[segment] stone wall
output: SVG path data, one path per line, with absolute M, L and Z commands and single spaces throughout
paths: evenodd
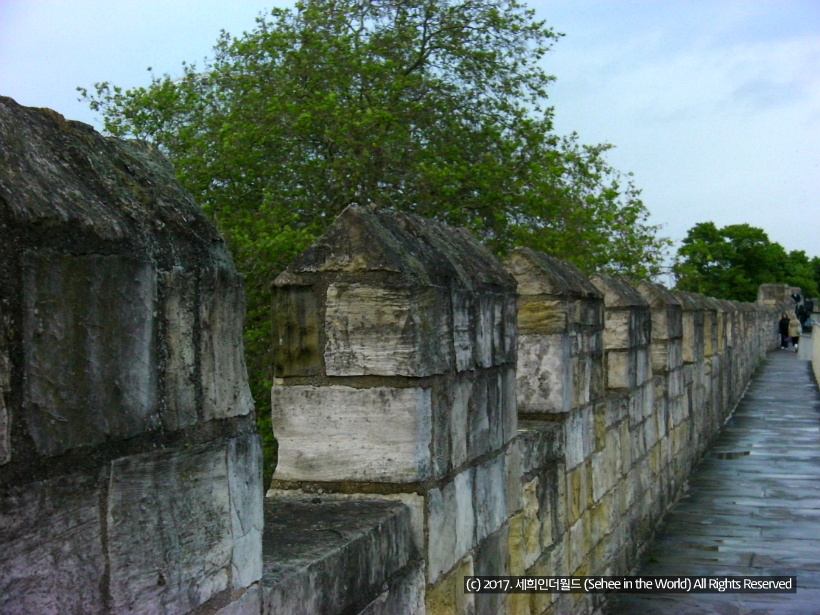
M 462 232 L 409 216 L 375 212 L 355 206 L 345 211 L 326 236 L 303 255 L 278 279 L 274 312 L 276 382 L 273 388 L 274 428 L 280 444 L 280 461 L 268 499 L 272 508 L 300 505 L 320 519 L 347 505 L 353 519 L 352 502 L 397 501 L 407 506 L 412 549 L 388 567 L 394 590 L 367 589 L 369 599 L 356 606 L 352 598 L 339 598 L 328 612 L 372 612 L 377 604 L 391 602 L 395 612 L 518 614 L 591 613 L 602 608 L 603 595 L 537 594 L 485 595 L 464 594 L 464 575 L 622 575 L 632 570 L 663 516 L 739 398 L 753 370 L 776 343 L 776 306 L 720 301 L 688 293 L 673 293 L 649 281 L 634 286 L 603 274 L 587 278 L 572 265 L 528 249 L 515 249 L 505 263 L 509 277 L 482 247 Z M 310 565 L 273 578 L 272 605 L 283 582 L 302 583 Z M 332 575 L 313 574 L 312 592 L 332 584 Z M 376 536 L 380 522 L 373 521 L 368 532 Z M 264 564 L 275 568 L 273 551 Z M 518 315 L 512 293 L 517 282 Z
M 509 502 L 508 477 L 518 479 L 508 450 L 517 430 L 515 404 L 516 311 L 515 282 L 498 261 L 468 233 L 406 215 L 391 215 L 352 205 L 344 211 L 324 237 L 291 265 L 275 282 L 274 318 L 275 382 L 272 393 L 273 422 L 280 449 L 271 497 L 280 504 L 304 500 L 302 494 L 321 494 L 315 506 L 333 508 L 342 499 L 385 499 L 403 502 L 410 508 L 412 546 L 417 555 L 397 587 L 407 595 L 422 598 L 394 612 L 441 614 L 459 611 L 491 614 L 501 612 L 501 596 L 464 596 L 462 580 L 464 574 L 508 575 Z M 372 600 L 389 600 L 374 590 Z M 275 588 L 270 588 L 270 600 L 277 600 Z
M 0 289 L 0 584 L 0 613 L 74 614 L 153 613 L 230 614 L 259 613 L 261 564 L 262 497 L 260 449 L 245 372 L 242 345 L 243 285 L 219 236 L 175 180 L 168 161 L 147 146 L 99 136 L 90 126 L 68 121 L 52 111 L 23 108 L 8 98 L 0 98 Z

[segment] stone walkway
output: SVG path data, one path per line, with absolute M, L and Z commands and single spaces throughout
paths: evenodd
M 662 575 L 700 576 L 713 575 L 797 575 L 797 594 L 699 594 L 621 595 L 613 599 L 606 613 L 652 615 L 737 615 L 820 614 L 820 396 L 807 361 L 798 361 L 793 352 L 778 351 L 771 353 L 753 379 L 746 394 L 704 460 L 697 466 L 690 480 L 689 491 L 670 511 L 638 574 L 643 576 Z

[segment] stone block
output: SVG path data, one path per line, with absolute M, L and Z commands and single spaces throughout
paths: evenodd
M 565 453 L 567 468 L 571 469 L 585 461 L 593 450 L 595 439 L 595 429 L 594 416 L 592 408 L 586 407 L 570 414 L 565 424 Z
M 262 480 L 262 453 L 261 440 L 258 435 L 248 435 L 232 439 L 228 444 L 227 459 L 228 482 L 230 495 L 231 533 L 233 541 L 232 562 L 232 584 L 234 590 L 249 586 L 259 580 L 262 574 L 263 489 Z
M 242 279 L 236 274 L 226 269 L 217 267 L 203 271 L 201 275 L 199 315 L 201 328 L 200 345 L 203 416 L 205 420 L 221 419 L 245 415 L 253 410 L 253 402 L 248 383 L 243 344 L 243 329 L 245 310 L 244 292 Z
M 453 324 L 453 334 L 456 369 L 460 371 L 469 370 L 475 366 L 475 353 L 474 333 L 475 319 L 474 315 L 475 307 L 475 299 L 472 292 L 460 290 L 454 290 L 452 294 Z
M 427 496 L 428 542 L 427 544 L 428 582 L 435 583 L 440 576 L 450 570 L 474 545 L 476 518 L 473 500 L 473 470 L 468 470 L 457 475 L 454 480 L 441 487 L 430 490 Z
M 325 327 L 327 341 L 324 351 L 326 373 L 331 376 L 378 375 L 398 375 L 418 377 L 441 373 L 452 368 L 454 361 L 450 341 L 453 337 L 449 306 L 450 300 L 434 288 L 384 287 L 356 284 L 334 283 L 327 288 Z M 492 323 L 492 309 L 488 315 Z M 492 353 L 490 336 L 490 358 Z
M 396 579 L 391 580 L 385 591 L 363 609 L 359 615 L 393 615 L 397 614 L 408 615 L 425 615 L 425 579 L 421 564 L 418 564 L 405 574 Z
M 533 421 L 522 421 L 519 425 L 519 433 L 515 443 L 521 452 L 521 476 L 532 474 L 545 467 L 555 465 L 559 460 L 563 460 L 565 448 L 564 426 L 560 423 Z
M 475 514 L 475 539 L 477 543 L 482 541 L 488 536 L 499 529 L 506 519 L 507 515 L 506 475 L 504 465 L 504 455 L 498 455 L 475 468 L 473 490 L 474 488 L 473 499 Z
M 432 476 L 431 442 L 432 438 L 432 410 L 430 389 L 413 388 L 401 389 L 385 388 L 357 389 L 341 386 L 300 386 L 274 386 L 272 390 L 272 411 L 274 432 L 279 442 L 279 459 L 274 478 L 284 480 L 383 482 L 419 482 Z
M 651 359 L 646 347 L 643 347 L 636 349 L 636 385 L 640 386 L 647 382 L 652 377 Z
M 258 584 L 253 586 L 246 591 L 237 599 L 233 601 L 215 613 L 215 615 L 259 615 L 262 611 L 262 597 L 260 588 Z
M 29 431 L 40 454 L 52 456 L 77 447 L 95 444 L 110 438 L 126 438 L 156 428 L 159 422 L 157 414 L 157 369 L 154 350 L 155 324 L 156 276 L 151 264 L 120 256 L 74 256 L 28 252 L 23 259 L 23 289 L 25 306 L 23 322 L 24 366 L 24 414 Z
M 614 389 L 631 388 L 635 386 L 636 378 L 635 370 L 636 370 L 634 354 L 627 351 L 613 351 L 606 351 L 606 359 L 607 388 Z
M 0 503 L 0 544 L 4 545 L 0 553 L 0 613 L 9 614 L 66 615 L 102 615 L 105 611 L 100 580 L 105 569 L 100 512 L 100 477 L 72 475 L 9 489 Z
M 189 612 L 228 588 L 234 546 L 232 538 L 231 499 L 225 445 L 160 451 L 118 459 L 112 463 L 107 510 L 107 540 L 110 565 L 110 587 L 113 610 L 118 613 L 142 613 Z
M 312 615 L 318 613 L 359 613 L 362 606 L 375 601 L 386 591 L 393 591 L 403 575 L 418 575 L 418 554 L 414 548 L 409 509 L 398 502 L 361 498 L 336 498 L 332 496 L 296 495 L 287 496 L 279 492 L 278 497 L 266 498 L 264 504 L 265 526 L 263 534 L 263 576 L 261 584 L 264 597 L 263 615 Z
M 515 364 L 506 368 L 502 368 L 501 375 L 502 407 L 501 411 L 503 432 L 503 441 L 505 444 L 510 441 L 516 436 L 518 429 L 517 394 L 517 376 Z
M 588 472 L 586 464 L 582 464 L 566 472 L 566 478 L 568 502 L 568 516 L 567 521 L 571 526 L 583 515 L 587 508 L 589 501 Z
M 427 589 L 425 597 L 425 607 L 426 615 L 475 615 L 475 594 L 464 593 L 464 577 L 474 576 L 473 558 L 469 556 L 459 562 L 458 566 L 436 584 Z
M 519 335 L 517 377 L 517 404 L 519 413 L 534 414 L 548 414 L 569 412 L 571 400 L 571 382 L 569 337 L 559 335 L 523 335 Z
M 450 449 L 451 453 L 451 464 L 453 468 L 457 468 L 468 459 L 468 436 L 470 424 L 469 406 L 474 382 L 465 378 L 455 380 L 450 391 L 452 398 L 449 416 L 451 425 L 450 429 L 451 439 Z
M 508 550 L 510 557 L 510 567 L 512 575 L 521 575 L 535 563 L 541 555 L 542 535 L 538 495 L 539 479 L 536 477 L 522 486 L 522 506 L 519 513 L 512 517 L 510 521 Z
M 624 309 L 620 310 L 610 309 L 606 309 L 605 314 L 604 346 L 607 350 L 614 349 L 628 349 L 637 343 L 633 335 L 633 319 L 632 310 Z
M 522 300 L 518 313 L 518 334 L 539 335 L 547 335 L 562 334 L 568 331 L 567 307 L 565 301 L 557 300 L 549 300 L 526 298 Z
M 165 339 L 167 358 L 163 367 L 165 383 L 165 393 L 167 409 L 162 418 L 163 425 L 166 430 L 181 429 L 195 424 L 198 420 L 195 379 L 196 357 L 195 339 L 196 315 L 196 278 L 194 273 L 177 268 L 170 272 L 161 272 L 160 279 L 164 294 L 163 315 L 166 324 Z
M 474 574 L 478 576 L 509 576 L 509 554 L 507 550 L 509 543 L 509 526 L 505 523 L 500 530 L 490 535 L 476 547 L 473 557 Z M 493 594 L 476 594 L 475 599 L 475 615 L 497 615 L 505 612 L 506 595 L 501 593 Z
M 11 419 L 9 410 L 5 406 L 3 390 L 0 390 L 0 466 L 11 460 L 11 446 L 10 442 L 11 426 Z
M 5 403 L 5 395 L 11 390 L 11 364 L 9 358 L 6 331 L 6 319 L 0 311 L 0 466 L 11 460 L 11 446 L 10 442 L 11 424 L 11 414 Z
M 319 321 L 319 302 L 313 288 L 309 286 L 284 286 L 274 288 L 272 315 L 274 376 L 278 377 L 299 376 L 315 376 L 322 372 L 322 354 L 319 347 L 320 326 Z

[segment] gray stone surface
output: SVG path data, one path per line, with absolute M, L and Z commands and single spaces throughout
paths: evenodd
M 230 441 L 228 445 L 227 458 L 228 481 L 230 496 L 231 532 L 233 540 L 232 563 L 232 584 L 234 589 L 247 587 L 261 578 L 262 570 L 262 544 L 263 514 L 262 455 L 261 440 L 258 435 L 247 435 Z
M 391 582 L 383 593 L 367 606 L 359 615 L 425 615 L 425 579 L 422 565 L 419 563 L 407 572 Z
M 243 345 L 243 327 L 245 311 L 244 291 L 241 278 L 237 274 L 222 267 L 217 267 L 203 272 L 200 287 L 199 317 L 201 329 L 201 369 L 203 404 L 203 415 L 206 420 L 246 415 L 253 410 L 253 402 L 248 384 Z
M 100 504 L 100 490 L 98 477 L 72 475 L 32 484 L 24 488 L 12 489 L 0 502 L 0 615 L 90 615 L 104 612 L 100 581 L 105 565 L 101 535 Z
M 260 615 L 262 611 L 262 594 L 260 586 L 256 584 L 243 593 L 238 599 L 230 603 L 215 613 L 215 615 Z
M 195 343 L 196 294 L 196 275 L 192 272 L 187 272 L 179 267 L 170 272 L 164 272 L 159 276 L 165 294 L 164 311 L 167 357 L 164 368 L 165 376 L 165 394 L 167 410 L 163 418 L 163 426 L 170 431 L 194 425 L 198 420 L 195 379 L 196 350 Z
M 327 291 L 325 326 L 327 341 L 324 351 L 326 371 L 331 376 L 376 375 L 401 375 L 419 377 L 443 372 L 453 367 L 452 345 L 446 342 L 453 337 L 448 298 L 433 288 L 381 287 L 362 284 L 331 284 Z
M 517 380 L 518 412 L 529 414 L 565 413 L 570 411 L 572 386 L 571 373 L 569 368 L 570 358 L 569 337 L 561 335 L 530 335 L 522 334 L 519 338 Z
M 431 476 L 432 411 L 430 390 L 418 388 L 396 389 L 381 387 L 366 389 L 338 386 L 274 386 L 272 392 L 273 424 L 279 443 L 279 459 L 274 478 L 284 480 L 414 482 Z
M 150 612 L 159 614 L 186 613 L 228 588 L 233 553 L 231 506 L 226 453 L 224 446 L 200 446 L 187 449 L 167 450 L 119 459 L 112 464 L 107 513 L 107 539 L 110 564 L 110 589 L 114 610 L 121 614 Z
M 30 253 L 24 257 L 23 280 L 25 306 L 23 332 L 25 355 L 25 388 L 24 409 L 27 425 L 38 451 L 45 455 L 55 455 L 72 448 L 99 443 L 110 437 L 121 438 L 136 435 L 157 426 L 157 367 L 154 354 L 156 277 L 151 264 L 120 256 L 66 256 L 46 252 Z
M 265 499 L 265 526 L 263 539 L 264 561 L 263 586 L 265 615 L 313 615 L 323 613 L 356 613 L 365 608 L 372 608 L 374 615 L 380 612 L 373 603 L 392 587 L 391 579 L 404 570 L 418 582 L 418 556 L 413 545 L 410 512 L 403 504 L 381 500 L 355 499 L 335 500 L 326 496 L 280 497 Z M 412 597 L 414 582 L 410 579 L 410 586 L 404 589 L 407 600 L 398 600 L 399 604 L 418 604 Z
M 476 514 L 473 498 L 474 474 L 471 469 L 456 475 L 455 479 L 438 488 L 431 489 L 427 495 L 427 519 L 428 533 L 427 556 L 428 562 L 427 569 L 429 583 L 435 583 L 443 573 L 447 572 L 475 545 Z

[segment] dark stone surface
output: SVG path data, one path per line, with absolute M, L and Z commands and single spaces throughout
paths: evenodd
M 287 613 L 291 615 L 326 615 L 358 612 L 388 588 L 390 579 L 419 560 L 412 541 L 409 509 L 401 503 L 382 500 L 352 499 L 330 499 L 317 496 L 269 497 L 265 502 L 265 526 L 263 534 L 263 568 L 264 614 Z
M 807 363 L 797 360 L 794 353 L 776 351 L 770 354 L 762 369 L 756 374 L 740 404 L 690 479 L 690 492 L 669 512 L 661 533 L 646 554 L 647 560 L 637 573 L 643 575 L 774 575 L 797 576 L 798 594 L 714 594 L 622 595 L 612 600 L 607 611 L 610 615 L 638 613 L 662 615 L 751 614 L 794 614 L 820 613 L 820 424 L 820 395 Z

